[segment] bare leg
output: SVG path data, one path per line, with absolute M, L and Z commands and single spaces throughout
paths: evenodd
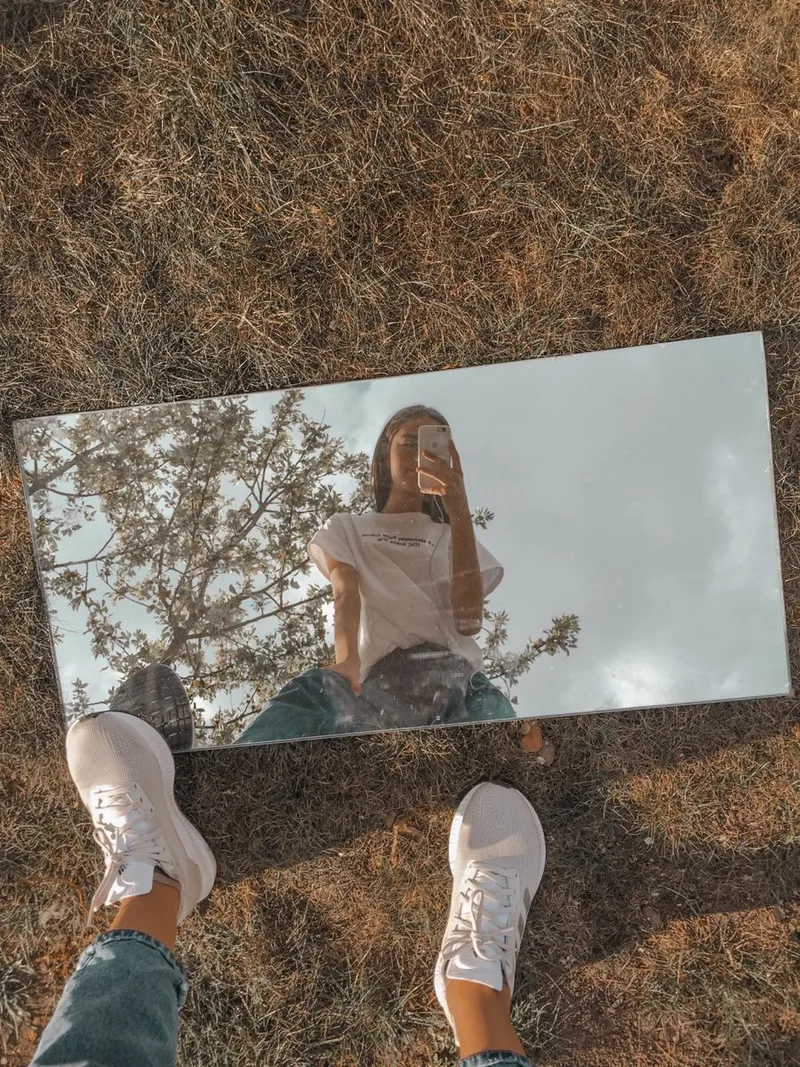
M 108 929 L 134 929 L 148 934 L 173 951 L 175 946 L 180 895 L 180 888 L 154 881 L 152 889 L 149 893 L 125 898 L 121 901 L 116 916 Z
M 506 984 L 500 992 L 479 983 L 459 979 L 447 982 L 446 989 L 447 1005 L 453 1017 L 461 1058 L 465 1058 L 484 1051 L 497 1050 L 512 1051 L 522 1056 L 526 1054 L 511 1024 L 510 1017 L 511 994 Z

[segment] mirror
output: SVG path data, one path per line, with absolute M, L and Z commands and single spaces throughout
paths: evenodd
M 78 716 L 112 707 L 148 717 L 177 750 L 522 717 L 537 717 L 787 694 L 789 677 L 772 473 L 764 354 L 760 333 L 745 334 L 324 386 L 32 419 L 14 425 L 67 725 Z

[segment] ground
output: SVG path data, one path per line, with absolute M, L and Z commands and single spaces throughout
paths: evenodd
M 7 0 L 0 17 L 0 348 L 2 364 L 0 871 L 0 1064 L 24 1064 L 80 951 L 110 912 L 83 937 L 84 908 L 102 874 L 102 861 L 63 759 L 63 727 L 10 429 L 13 418 L 594 350 L 755 329 L 765 334 L 783 572 L 794 679 L 798 670 L 800 231 L 800 16 L 795 0 L 398 0 L 394 3 L 116 0 L 90 4 Z M 480 778 L 500 777 L 524 789 L 542 815 L 550 857 L 520 958 L 514 1020 L 537 1063 L 549 1067 L 784 1067 L 800 1063 L 800 914 L 798 702 L 781 699 L 544 721 L 558 754 L 551 767 L 537 764 L 508 725 L 178 755 L 177 798 L 219 857 L 219 880 L 209 899 L 181 928 L 177 951 L 193 982 L 179 1037 L 182 1065 L 452 1066 L 456 1057 L 433 995 L 431 973 L 448 905 L 447 828 L 458 797 Z M 386 829 L 396 815 L 421 832 L 419 838 Z

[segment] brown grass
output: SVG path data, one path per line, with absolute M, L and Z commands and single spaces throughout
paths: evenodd
M 798 653 L 800 238 L 800 17 L 794 0 L 507 0 L 338 4 L 116 0 L 91 5 L 8 1 L 0 14 L 0 349 L 4 384 L 0 524 L 2 642 L 0 784 L 0 997 L 23 1013 L 18 1046 L 6 1018 L 8 1064 L 24 1063 L 83 944 L 81 906 L 101 876 L 101 860 L 63 761 L 63 730 L 9 427 L 11 418 L 590 350 L 758 328 L 765 331 L 790 644 L 796 673 Z M 219 857 L 219 881 L 209 900 L 181 929 L 178 950 L 194 986 L 182 1016 L 181 1063 L 329 1065 L 335 1067 L 454 1064 L 455 1054 L 432 993 L 431 972 L 450 892 L 444 850 L 450 813 L 461 792 L 483 777 L 501 776 L 527 791 L 549 835 L 549 864 L 519 963 L 515 1021 L 538 1063 L 552 1067 L 783 1067 L 800 1062 L 798 795 L 797 703 L 781 700 L 575 718 L 546 724 L 560 756 L 550 769 L 534 763 L 505 725 L 178 756 L 178 799 Z M 421 840 L 385 829 L 389 812 L 421 830 Z

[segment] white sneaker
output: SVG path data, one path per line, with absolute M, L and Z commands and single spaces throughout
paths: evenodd
M 127 897 L 151 892 L 156 865 L 180 885 L 179 925 L 200 901 L 210 893 L 216 876 L 216 861 L 206 841 L 179 809 L 173 795 L 174 761 L 168 744 L 158 731 L 142 719 L 123 712 L 108 711 L 81 717 L 70 725 L 66 737 L 67 762 L 73 779 L 95 826 L 94 837 L 106 854 L 106 873 L 92 900 L 86 926 L 91 925 L 93 913 L 100 906 L 109 905 Z
M 455 1036 L 455 1025 L 446 1000 L 446 982 L 455 979 L 477 982 L 499 991 L 505 983 L 513 996 L 517 955 L 531 902 L 539 886 L 545 866 L 546 850 L 543 830 L 535 810 L 518 790 L 491 782 L 484 782 L 473 788 L 463 799 L 454 817 L 449 840 L 449 861 L 454 880 L 449 918 L 435 970 L 434 981 L 436 994 Z

